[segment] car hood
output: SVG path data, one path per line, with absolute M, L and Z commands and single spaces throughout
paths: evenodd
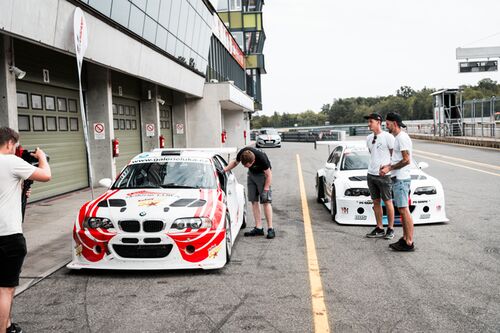
M 189 217 L 208 216 L 217 202 L 222 199 L 223 194 L 221 190 L 215 189 L 132 189 L 128 190 L 110 190 L 103 196 L 93 201 L 93 203 L 97 209 L 95 213 L 90 212 L 94 216 L 108 217 L 113 220 L 134 219 L 151 219 L 172 220 L 179 217 Z
M 277 134 L 275 135 L 262 134 L 258 136 L 258 139 L 265 140 L 275 140 L 280 139 L 282 138 L 278 135 Z
M 357 188 L 361 187 L 363 188 L 367 188 L 367 169 L 361 170 L 340 171 L 341 175 L 337 179 L 342 182 L 346 188 Z M 439 182 L 435 178 L 427 174 L 420 169 L 414 167 L 411 171 L 412 182 L 412 186 L 417 185 L 422 186 L 429 183 Z

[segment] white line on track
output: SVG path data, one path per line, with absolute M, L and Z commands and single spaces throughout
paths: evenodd
M 443 158 L 458 161 L 476 165 L 493 169 L 500 170 L 500 167 L 495 165 L 468 160 L 440 154 L 423 151 L 414 149 L 413 152 L 420 154 L 432 156 L 438 158 Z
M 492 175 L 499 177 L 500 177 L 500 174 L 483 170 L 466 166 L 464 165 L 454 163 L 446 161 L 440 159 L 432 158 L 428 156 L 422 154 L 422 155 L 418 153 L 414 153 L 415 156 L 419 156 L 425 159 L 428 159 L 442 163 L 443 163 L 459 167 L 487 174 Z

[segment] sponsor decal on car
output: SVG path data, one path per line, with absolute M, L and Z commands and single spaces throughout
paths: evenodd
M 213 246 L 209 248 L 208 253 L 208 258 L 210 259 L 214 259 L 219 253 L 222 248 L 222 243 L 223 245 L 222 241 L 219 245 L 213 245 Z
M 349 207 L 343 207 L 342 206 L 341 211 L 343 214 L 348 214 L 349 209 L 347 208 Z
M 420 217 L 420 219 L 429 219 L 431 216 L 431 214 L 421 214 Z
M 197 158 L 188 157 L 170 156 L 156 156 L 158 157 L 139 158 L 135 159 L 130 162 L 130 164 L 152 163 L 159 162 L 178 162 L 199 163 L 209 164 L 211 163 L 209 159 Z
M 138 200 L 138 206 L 146 206 L 150 207 L 153 206 L 157 206 L 161 201 L 162 200 L 154 199 L 140 199 L 142 200 Z
M 155 196 L 165 197 L 174 196 L 174 194 L 165 192 L 158 192 L 144 190 L 138 191 L 126 194 L 127 198 L 137 197 L 141 197 L 148 196 L 148 197 Z
M 367 216 L 365 215 L 355 215 L 355 220 L 367 220 Z
M 358 204 L 368 204 L 370 205 L 374 203 L 370 200 L 366 200 L 368 201 L 357 201 Z

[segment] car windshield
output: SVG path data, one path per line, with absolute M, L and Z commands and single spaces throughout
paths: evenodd
M 272 135 L 278 135 L 278 134 L 277 130 L 273 129 L 264 129 L 266 130 L 261 130 L 261 134 Z
M 187 161 L 167 161 L 158 162 L 129 164 L 123 171 L 118 179 L 114 183 L 113 188 L 118 189 L 145 188 L 190 188 L 213 189 L 217 188 L 217 184 L 213 167 L 207 160 L 206 163 Z
M 370 153 L 366 150 L 357 150 L 355 151 L 346 152 L 344 155 L 341 166 L 341 170 L 357 170 L 368 169 L 369 162 L 370 158 Z

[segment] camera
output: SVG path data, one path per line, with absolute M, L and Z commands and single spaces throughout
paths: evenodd
M 31 151 L 25 150 L 20 144 L 16 150 L 15 155 L 21 158 L 28 163 L 36 167 L 39 165 L 39 160 L 31 154 L 36 151 Z M 27 201 L 27 194 L 26 194 L 31 187 L 34 181 L 28 179 L 23 182 L 23 188 L 21 196 L 22 208 L 22 219 L 24 223 L 24 218 Z M 47 163 L 50 158 L 46 155 Z
M 32 155 L 30 155 L 36 151 L 30 151 L 26 150 L 21 146 L 19 146 L 16 150 L 16 155 L 24 160 L 28 163 L 38 167 L 38 163 L 39 163 L 38 159 Z M 47 155 L 46 154 L 47 162 L 49 162 L 50 157 Z

